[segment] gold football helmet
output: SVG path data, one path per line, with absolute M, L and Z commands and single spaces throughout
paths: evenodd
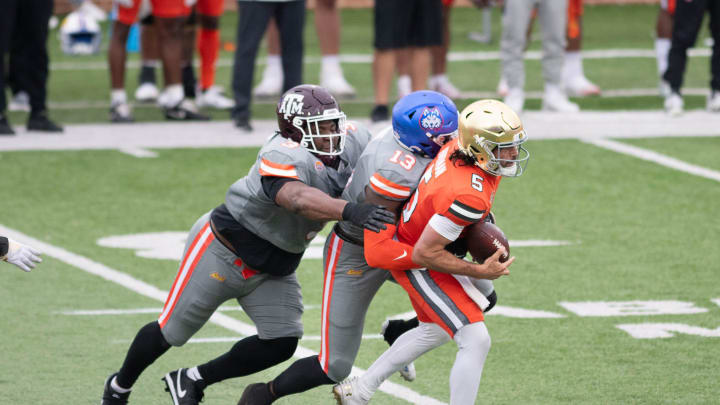
M 522 146 L 527 139 L 521 120 L 513 110 L 505 104 L 497 100 L 487 99 L 477 101 L 469 105 L 460 113 L 458 130 L 459 134 L 459 147 L 462 152 L 474 159 L 475 164 L 487 172 L 497 176 L 516 177 L 523 173 L 529 158 L 529 152 Z

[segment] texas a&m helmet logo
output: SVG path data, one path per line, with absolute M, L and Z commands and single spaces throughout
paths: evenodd
M 419 121 L 421 127 L 428 131 L 435 131 L 441 128 L 444 121 L 442 115 L 437 107 L 426 107 L 422 112 L 420 116 Z
M 298 114 L 302 111 L 304 95 L 301 94 L 289 93 L 283 99 L 280 107 L 278 113 L 283 113 L 287 120 L 290 116 Z

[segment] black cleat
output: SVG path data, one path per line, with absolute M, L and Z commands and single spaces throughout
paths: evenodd
M 11 126 L 10 125 L 6 117 L 2 114 L 0 114 L 0 135 L 14 135 L 15 133 Z
M 111 381 L 116 377 L 118 373 L 113 373 L 115 374 L 110 375 L 106 381 L 104 386 L 104 390 L 102 398 L 101 405 L 126 405 L 128 402 L 128 398 L 131 392 L 124 393 L 120 393 L 114 390 L 111 386 Z
M 188 377 L 186 373 L 187 369 L 182 368 L 168 373 L 163 379 L 166 385 L 166 390 L 170 395 L 174 405 L 197 405 L 203 398 L 204 383 L 203 384 Z
M 54 133 L 63 132 L 63 128 L 52 121 L 48 118 L 46 111 L 36 113 L 32 113 L 29 118 L 27 124 L 27 130 L 31 131 L 52 132 Z
M 169 120 L 183 120 L 206 121 L 210 120 L 210 116 L 200 113 L 194 103 L 188 99 L 183 99 L 180 103 L 173 107 L 164 109 L 165 117 Z
M 247 386 L 244 391 L 237 405 L 270 405 L 275 399 L 270 391 L 267 383 L 255 383 Z
M 387 105 L 376 105 L 373 109 L 371 113 L 370 118 L 372 122 L 386 121 L 389 120 L 389 113 Z

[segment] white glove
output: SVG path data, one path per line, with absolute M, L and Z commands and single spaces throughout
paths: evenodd
M 8 252 L 5 259 L 6 261 L 15 265 L 21 269 L 27 272 L 31 271 L 37 264 L 43 261 L 39 256 L 40 252 L 31 247 L 27 246 L 8 238 L 9 245 Z

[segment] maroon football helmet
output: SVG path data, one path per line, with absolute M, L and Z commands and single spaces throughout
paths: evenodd
M 336 99 L 324 88 L 319 86 L 304 84 L 289 89 L 281 98 L 277 106 L 276 112 L 281 135 L 300 144 L 323 162 L 326 166 L 335 167 L 338 161 L 338 157 L 344 150 L 346 131 L 346 116 L 340 109 Z M 334 133 L 320 134 L 320 123 L 324 121 L 334 121 L 336 130 Z M 330 145 L 323 148 L 322 144 Z

